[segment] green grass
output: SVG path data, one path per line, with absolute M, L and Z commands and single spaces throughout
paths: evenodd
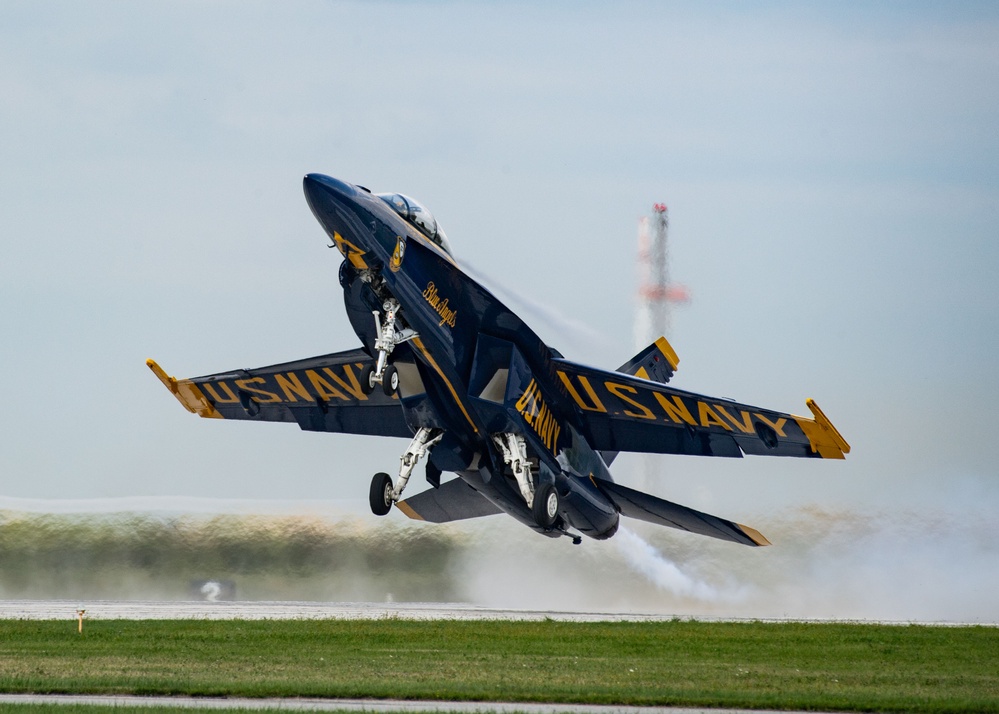
M 0 691 L 11 692 L 231 696 L 365 697 L 785 708 L 855 711 L 999 712 L 999 629 L 982 627 L 887 626 L 848 624 L 662 622 L 658 623 L 472 622 L 389 620 L 369 621 L 91 621 L 80 636 L 74 622 L 0 621 Z

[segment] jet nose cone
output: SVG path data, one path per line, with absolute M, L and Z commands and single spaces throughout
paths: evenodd
M 362 245 L 366 238 L 365 224 L 358 218 L 360 192 L 356 187 L 349 183 L 321 174 L 312 173 L 304 176 L 303 185 L 306 200 L 313 214 L 329 236 L 337 240 L 337 234 L 357 245 Z
M 357 195 L 357 190 L 353 185 L 325 175 L 311 172 L 304 177 L 303 186 L 306 196 L 311 202 L 325 193 L 334 197 L 353 197 Z

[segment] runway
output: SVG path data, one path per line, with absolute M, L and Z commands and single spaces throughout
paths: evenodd
M 285 602 L 127 601 L 9 600 L 0 602 L 0 619 L 56 620 L 61 619 L 77 620 L 77 610 L 85 610 L 85 620 L 154 620 L 193 619 L 211 620 L 354 619 L 480 620 L 540 621 L 545 619 L 578 622 L 639 621 L 664 621 L 674 619 L 673 615 L 602 612 L 577 612 L 483 608 L 467 604 L 415 603 L 341 603 Z
M 704 622 L 826 622 L 894 625 L 969 626 L 999 627 L 998 623 L 982 622 L 923 622 L 908 620 L 865 620 L 806 618 L 745 618 L 693 616 L 664 613 L 596 612 L 489 608 L 462 603 L 430 603 L 408 602 L 402 603 L 275 601 L 151 601 L 0 600 L 0 619 L 45 620 L 77 620 L 77 610 L 85 610 L 84 620 L 167 620 L 188 619 L 211 620 L 243 620 L 386 619 L 479 621 L 483 620 L 593 622 L 657 622 L 677 620 L 696 620 Z

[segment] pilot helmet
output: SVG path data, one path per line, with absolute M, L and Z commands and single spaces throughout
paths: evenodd
M 421 233 L 443 249 L 451 255 L 450 245 L 442 228 L 427 208 L 417 200 L 402 194 L 395 193 L 393 194 L 375 194 L 393 208 L 399 215 L 417 228 Z

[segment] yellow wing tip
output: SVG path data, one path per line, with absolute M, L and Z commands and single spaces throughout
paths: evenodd
M 800 427 L 809 440 L 813 453 L 817 453 L 823 458 L 844 459 L 846 454 L 850 453 L 851 447 L 816 403 L 814 399 L 808 398 L 806 403 L 814 418 L 794 417 Z
M 756 546 L 768 546 L 773 544 L 757 530 L 751 527 L 741 524 L 736 524 L 743 532 L 747 536 L 754 542 Z
M 817 404 L 813 398 L 806 398 L 806 404 L 812 413 L 816 422 L 820 424 L 824 429 L 828 431 L 839 449 L 845 454 L 850 453 L 851 447 Z
M 160 367 L 156 361 L 150 358 L 146 360 L 146 364 L 156 376 L 177 399 L 186 410 L 205 418 L 223 418 L 197 386 L 189 380 L 179 380 L 169 375 Z
M 154 374 L 172 393 L 176 393 L 176 380 L 168 375 L 158 364 L 154 359 L 150 358 L 146 360 L 146 364 Z

